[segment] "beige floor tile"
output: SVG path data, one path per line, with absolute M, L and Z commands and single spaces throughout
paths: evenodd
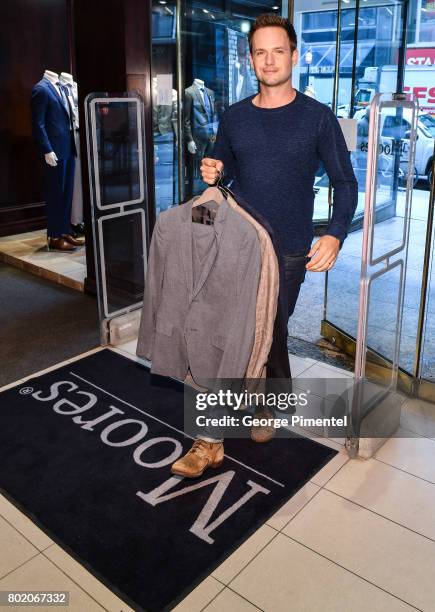
M 57 252 L 48 252 L 45 248 L 31 251 L 29 250 L 28 254 L 22 258 L 23 260 L 43 267 L 49 264 L 59 264 L 65 261 L 72 261 L 72 254 L 70 253 L 63 255 Z
M 315 360 L 308 358 L 300 357 L 296 355 L 289 353 L 289 357 L 292 377 L 296 377 L 313 365 L 315 364 Z
M 178 605 L 172 609 L 175 612 L 199 612 L 221 591 L 225 588 L 224 585 L 210 576 L 201 583 L 182 601 Z
M 409 399 L 402 405 L 401 420 L 401 426 L 422 436 L 430 438 L 435 438 L 435 404 L 418 399 Z
M 151 362 L 148 361 L 139 357 L 133 352 L 125 350 L 115 346 L 110 346 L 110 350 L 117 352 L 117 353 L 134 361 L 142 364 L 146 366 L 147 367 L 151 367 Z
M 212 576 L 221 582 L 228 584 L 252 559 L 265 545 L 269 543 L 276 534 L 276 530 L 267 525 L 264 525 L 259 529 L 249 538 L 212 573 Z
M 353 378 L 354 376 L 353 372 L 351 372 L 342 368 L 336 367 L 324 362 L 316 361 L 312 367 L 314 372 L 319 372 L 320 376 L 318 377 L 329 377 L 331 378 L 344 376 L 346 377 Z
M 54 542 L 24 514 L 13 505 L 7 498 L 0 494 L 0 515 L 4 518 L 18 531 L 38 549 L 43 550 Z
M 328 491 L 322 490 L 287 526 L 282 532 L 303 544 L 381 588 L 422 610 L 433 610 L 435 599 L 435 543 Z
M 224 611 L 231 612 L 254 612 L 259 609 L 226 587 L 205 609 L 208 612 L 220 612 Z
M 136 355 L 136 349 L 138 340 L 136 337 L 135 339 L 118 345 L 115 347 L 125 352 L 132 354 L 132 355 Z
M 7 253 L 16 257 L 19 257 L 28 253 L 31 252 L 31 247 L 23 241 L 15 241 L 13 242 L 4 243 L 1 248 L 2 252 Z
M 435 440 L 422 437 L 402 429 L 395 434 L 395 437 L 387 441 L 375 454 L 375 458 L 392 466 L 429 481 L 435 484 Z
M 337 373 L 328 368 L 326 368 L 321 365 L 315 364 L 303 372 L 294 379 L 294 386 L 301 391 L 308 391 L 312 396 L 316 396 L 327 399 L 330 404 L 331 409 L 339 397 L 343 397 L 345 401 L 349 401 L 350 394 L 354 386 L 354 380 L 352 377 L 342 373 Z
M 75 273 L 79 273 L 83 274 L 83 270 L 86 268 L 80 263 L 72 260 L 70 261 L 66 261 L 61 264 L 57 264 L 51 268 L 48 266 L 47 268 L 57 272 L 65 276 L 69 276 Z
M 435 485 L 429 483 L 374 459 L 368 460 L 351 460 L 327 483 L 326 488 L 377 513 L 419 533 L 435 540 Z
M 31 612 L 39 612 L 51 610 L 74 612 L 101 612 L 105 609 L 88 595 L 66 575 L 54 565 L 41 553 L 5 577 L 0 582 L 0 590 L 16 590 L 21 591 L 25 590 L 40 591 L 69 591 L 69 606 L 51 606 L 48 608 L 43 608 L 35 606 L 17 607 L 14 606 L 6 608 L 8 612 L 16 611 L 21 612 L 24 610 Z
M 124 612 L 130 612 L 133 610 L 127 604 L 105 586 L 86 569 L 59 546 L 55 544 L 43 552 L 52 562 L 64 572 L 88 594 L 106 609 L 115 612 L 123 611 Z
M 10 236 L 0 237 L 0 242 L 1 244 L 9 242 L 13 242 L 19 240 L 25 240 L 30 238 L 34 238 L 39 236 L 43 234 L 40 232 L 45 233 L 45 230 L 35 230 L 35 231 L 18 234 Z
M 311 482 L 307 482 L 298 492 L 275 513 L 267 522 L 268 525 L 279 531 L 298 513 L 319 490 L 318 486 Z
M 39 551 L 3 518 L 0 516 L 0 578 L 10 572 L 34 556 L 38 554 Z
M 76 271 L 81 270 L 82 264 L 76 262 L 72 260 L 64 259 L 66 260 L 49 260 L 49 259 L 42 261 L 40 259 L 33 256 L 23 257 L 23 260 L 36 265 L 44 269 L 61 274 L 66 274 L 71 271 L 72 272 Z
M 312 477 L 310 481 L 316 485 L 320 487 L 325 486 L 328 481 L 349 461 L 349 457 L 346 450 L 344 448 L 340 448 L 339 452 L 319 471 Z
M 79 263 L 77 269 L 73 270 L 69 270 L 63 274 L 69 278 L 82 282 L 84 282 L 85 279 L 87 274 L 87 268 Z
M 297 543 L 282 534 L 278 535 L 232 582 L 230 587 L 251 602 L 267 612 L 398 612 L 412 609 L 397 599 L 312 551 Z

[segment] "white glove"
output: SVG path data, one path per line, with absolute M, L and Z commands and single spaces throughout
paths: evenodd
M 45 154 L 45 160 L 47 164 L 54 167 L 58 165 L 57 164 L 58 159 L 55 153 L 54 152 L 50 152 L 50 153 Z
M 191 154 L 196 154 L 197 150 L 197 147 L 194 141 L 193 140 L 189 142 L 187 146 L 188 150 Z

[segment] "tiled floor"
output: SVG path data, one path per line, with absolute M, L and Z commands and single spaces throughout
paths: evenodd
M 56 252 L 48 252 L 46 248 L 46 230 L 38 230 L 33 232 L 4 237 L 0 237 L 0 260 L 11 265 L 80 291 L 84 291 L 84 282 L 86 275 L 86 266 L 85 247 L 77 248 L 75 252 L 68 253 Z
M 177 612 L 214 611 L 242 612 L 259 610 L 283 612 L 392 612 L 410 610 L 435 611 L 435 413 L 420 401 L 408 402 L 402 425 L 416 433 L 408 438 L 398 437 L 390 440 L 379 450 L 374 458 L 366 461 L 349 459 L 342 445 L 335 441 L 327 442 L 340 452 L 265 524 L 176 607 Z M 79 612 L 99 610 L 128 611 L 129 607 L 54 543 L 4 498 L 0 497 L 0 549 L 8 554 L 0 556 L 0 589 L 45 589 L 70 591 L 70 610 Z M 293 376 L 336 376 L 341 373 L 311 359 L 290 356 Z M 136 341 L 132 341 L 113 349 L 134 359 Z

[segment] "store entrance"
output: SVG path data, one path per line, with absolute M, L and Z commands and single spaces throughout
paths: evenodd
M 429 94 L 433 70 L 427 63 L 416 66 L 416 47 L 427 34 L 427 18 L 420 18 L 421 31 L 417 31 L 412 16 L 418 8 L 413 1 L 371 0 L 340 0 L 326 5 L 318 0 L 298 0 L 266 6 L 265 1 L 242 3 L 236 13 L 208 3 L 203 8 L 188 1 L 153 3 L 153 114 L 156 214 L 187 199 L 205 188 L 199 177 L 198 162 L 213 139 L 222 113 L 229 105 L 253 93 L 258 86 L 248 60 L 247 33 L 255 17 L 261 13 L 274 11 L 291 19 L 296 29 L 300 60 L 293 73 L 293 86 L 331 107 L 342 124 L 358 184 L 358 204 L 351 228 L 334 268 L 327 274 L 307 274 L 294 313 L 289 322 L 290 352 L 334 362 L 338 354 L 351 356 L 348 362 L 344 356 L 337 364 L 352 370 L 356 344 L 364 210 L 366 187 L 370 103 L 377 93 L 402 91 L 417 94 L 420 102 L 415 163 L 410 172 L 414 189 L 410 228 L 410 247 L 399 368 L 405 372 L 411 386 L 422 377 L 434 377 L 435 348 L 431 341 L 431 283 L 430 270 L 433 198 L 429 192 L 434 145 L 433 101 Z M 376 222 L 384 241 L 392 240 L 392 228 L 404 223 L 404 211 L 401 203 L 408 179 L 405 160 L 411 127 L 409 112 L 406 108 L 398 123 L 393 111 L 384 115 L 380 134 L 382 150 L 378 167 L 385 183 L 395 173 L 398 184 L 378 202 Z M 316 235 L 321 235 L 326 229 L 331 213 L 333 193 L 324 167 L 316 175 L 314 219 Z M 192 97 L 203 85 L 213 110 L 206 141 L 198 130 Z M 388 360 L 393 330 L 391 320 L 379 327 L 377 351 Z M 404 151 L 398 157 L 391 144 L 399 140 Z
M 355 355 L 357 331 L 364 209 L 366 190 L 370 104 L 377 93 L 401 91 L 414 95 L 418 91 L 419 112 L 416 128 L 416 153 L 413 167 L 407 172 L 407 159 L 412 125 L 411 110 L 405 109 L 399 119 L 391 108 L 383 113 L 380 130 L 379 173 L 385 185 L 396 172 L 396 189 L 384 191 L 377 204 L 376 226 L 378 235 L 386 245 L 394 243 L 398 228 L 403 226 L 405 216 L 404 199 L 409 174 L 413 192 L 409 239 L 410 246 L 406 280 L 399 366 L 405 386 L 426 397 L 433 396 L 431 385 L 421 379 L 434 379 L 435 348 L 431 340 L 431 261 L 433 193 L 431 186 L 435 130 L 433 101 L 422 86 L 432 82 L 435 73 L 427 61 L 418 66 L 413 59 L 416 53 L 415 44 L 425 34 L 417 30 L 412 14 L 417 9 L 412 2 L 339 2 L 325 10 L 314 0 L 310 2 L 294 2 L 294 19 L 301 41 L 301 59 L 295 85 L 332 107 L 346 131 L 353 130 L 354 141 L 348 146 L 359 187 L 358 205 L 351 228 L 336 264 L 324 279 L 309 277 L 304 284 L 298 305 L 288 327 L 298 346 L 305 340 L 326 346 L 332 355 L 337 348 L 350 355 Z M 375 349 L 379 355 L 391 363 L 396 319 L 390 308 L 389 292 L 384 290 L 377 296 L 378 306 L 383 302 L 383 317 L 378 317 Z M 331 213 L 332 195 L 327 176 L 320 169 L 315 187 L 316 194 L 314 219 L 319 235 L 326 226 Z M 309 304 L 318 325 L 304 324 L 303 316 Z M 399 154 L 395 149 L 396 145 L 401 147 Z

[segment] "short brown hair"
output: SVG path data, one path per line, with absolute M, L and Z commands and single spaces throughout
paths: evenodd
M 248 35 L 249 49 L 252 54 L 252 41 L 254 33 L 258 30 L 262 28 L 271 26 L 284 28 L 289 38 L 292 53 L 297 48 L 297 36 L 293 24 L 287 19 L 274 14 L 262 14 L 257 17 L 252 26 Z

